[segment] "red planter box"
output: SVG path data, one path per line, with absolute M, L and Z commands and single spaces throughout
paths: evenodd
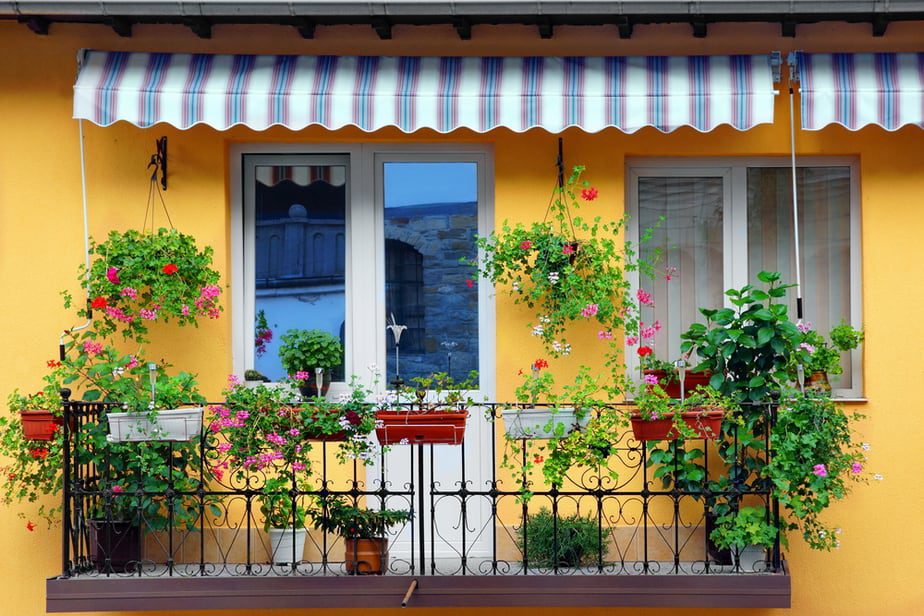
M 53 440 L 58 429 L 63 423 L 63 419 L 54 415 L 51 411 L 39 410 L 29 410 L 20 412 L 23 434 L 25 439 L 35 441 L 49 441 Z
M 700 372 L 686 371 L 683 385 L 684 397 L 688 397 L 695 392 L 695 389 L 700 386 L 708 386 L 712 374 L 709 370 Z M 662 388 L 669 397 L 679 399 L 681 396 L 679 379 L 668 382 L 668 373 L 664 370 L 645 369 L 642 374 L 656 376 Z
M 376 418 L 382 427 L 376 427 L 376 435 L 381 445 L 402 444 L 402 440 L 408 444 L 446 444 L 457 445 L 462 443 L 464 435 L 466 421 L 469 415 L 468 411 L 432 411 L 377 411 Z
M 646 420 L 636 413 L 631 416 L 631 424 L 635 438 L 640 441 L 674 440 L 679 436 L 674 425 L 674 419 L 672 415 L 654 420 Z M 725 412 L 721 410 L 686 411 L 681 416 L 684 422 L 696 432 L 698 438 L 715 440 L 721 433 L 721 426 Z

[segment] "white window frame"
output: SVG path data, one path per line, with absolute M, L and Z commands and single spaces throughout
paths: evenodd
M 354 144 L 347 143 L 290 144 L 232 144 L 230 151 L 231 249 L 232 366 L 234 374 L 240 375 L 253 361 L 253 346 L 255 310 L 253 240 L 253 210 L 244 206 L 247 195 L 245 181 L 245 155 L 270 165 L 307 164 L 298 157 L 312 156 L 311 164 L 325 164 L 325 159 L 335 164 L 348 160 L 347 188 L 345 293 L 346 297 L 345 350 L 345 376 L 356 374 L 365 379 L 369 364 L 385 367 L 388 348 L 384 318 L 385 306 L 385 248 L 382 168 L 385 162 L 475 162 L 478 170 L 478 235 L 488 235 L 494 222 L 493 149 L 489 144 Z M 494 295 L 489 285 L 478 284 L 480 395 L 493 396 L 495 389 L 495 316 Z M 331 395 L 346 392 L 346 383 L 331 383 Z M 356 289 L 372 289 L 371 293 L 357 297 Z M 356 267 L 363 263 L 374 263 L 377 267 Z
M 791 159 L 784 157 L 722 157 L 716 158 L 627 158 L 625 167 L 626 187 L 626 213 L 629 219 L 626 231 L 626 239 L 637 246 L 639 236 L 638 221 L 638 180 L 642 177 L 724 177 L 723 194 L 725 201 L 723 211 L 723 267 L 724 289 L 741 287 L 749 283 L 748 270 L 747 169 L 754 167 L 791 167 Z M 797 167 L 850 167 L 850 308 L 849 322 L 853 327 L 862 328 L 862 286 L 861 217 L 859 176 L 860 166 L 856 157 L 798 157 Z M 832 393 L 839 399 L 864 401 L 863 357 L 862 346 L 851 352 L 851 388 L 836 388 Z M 638 375 L 638 359 L 635 353 L 626 352 L 627 366 L 631 375 Z M 639 286 L 639 277 L 636 271 L 629 277 L 635 291 Z M 731 306 L 725 297 L 726 306 Z

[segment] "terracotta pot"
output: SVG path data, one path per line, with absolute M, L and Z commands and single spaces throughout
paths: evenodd
M 425 411 L 380 411 L 375 414 L 379 427 L 375 428 L 377 437 L 381 445 L 406 444 L 444 444 L 459 445 L 463 442 L 466 421 L 469 416 L 468 411 L 448 411 L 429 410 Z
M 351 575 L 380 575 L 387 571 L 388 563 L 388 540 L 384 538 L 364 538 L 356 539 L 344 538 L 345 552 L 345 565 L 347 573 Z
M 662 419 L 650 420 L 643 419 L 640 414 L 634 413 L 631 417 L 631 424 L 635 438 L 640 441 L 675 440 L 679 436 L 675 428 L 673 414 L 665 415 Z M 692 411 L 684 412 L 681 416 L 686 425 L 693 429 L 696 433 L 696 438 L 709 439 L 716 439 L 721 433 L 721 426 L 725 411 L 718 409 L 704 409 L 699 411 Z
M 90 556 L 95 564 L 96 570 L 102 573 L 121 573 L 135 571 L 141 560 L 141 533 L 139 527 L 128 521 L 89 520 L 89 542 Z
M 53 440 L 58 429 L 63 423 L 63 418 L 54 415 L 51 411 L 41 410 L 26 410 L 20 412 L 23 435 L 26 440 L 37 441 L 49 441 Z
M 819 392 L 830 393 L 832 390 L 826 371 L 814 371 L 809 376 L 805 388 L 811 390 Z
M 686 371 L 683 386 L 684 398 L 688 397 L 694 393 L 696 388 L 700 386 L 708 386 L 712 375 L 711 371 L 706 370 L 704 371 Z M 660 385 L 667 395 L 671 398 L 679 399 L 681 396 L 680 384 L 679 380 L 668 380 L 668 372 L 664 370 L 645 369 L 642 374 L 649 375 L 653 375 L 657 377 Z M 653 386 L 649 385 L 648 390 Z

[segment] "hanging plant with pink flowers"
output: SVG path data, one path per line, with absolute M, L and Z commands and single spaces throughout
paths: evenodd
M 222 308 L 219 302 L 222 289 L 218 286 L 219 274 L 212 266 L 213 251 L 211 247 L 198 248 L 194 238 L 172 229 L 161 228 L 155 231 L 112 231 L 104 242 L 91 244 L 91 254 L 95 257 L 88 274 L 81 265 L 81 281 L 86 280 L 89 305 L 78 313 L 88 319 L 92 313 L 96 332 L 104 337 L 120 331 L 125 338 L 145 343 L 150 323 L 175 321 L 182 325 L 196 325 L 198 318 L 219 318 Z

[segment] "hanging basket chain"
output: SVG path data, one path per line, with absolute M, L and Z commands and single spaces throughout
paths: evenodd
M 564 177 L 565 172 L 563 154 L 563 141 L 561 137 L 558 140 L 558 154 L 556 162 L 557 174 L 557 180 L 552 190 L 546 212 L 543 218 L 543 224 L 547 221 L 558 196 L 557 203 L 563 206 L 564 212 L 567 216 L 569 226 L 571 230 L 571 237 L 573 242 L 577 241 L 573 220 L 568 202 L 566 198 L 565 182 Z

